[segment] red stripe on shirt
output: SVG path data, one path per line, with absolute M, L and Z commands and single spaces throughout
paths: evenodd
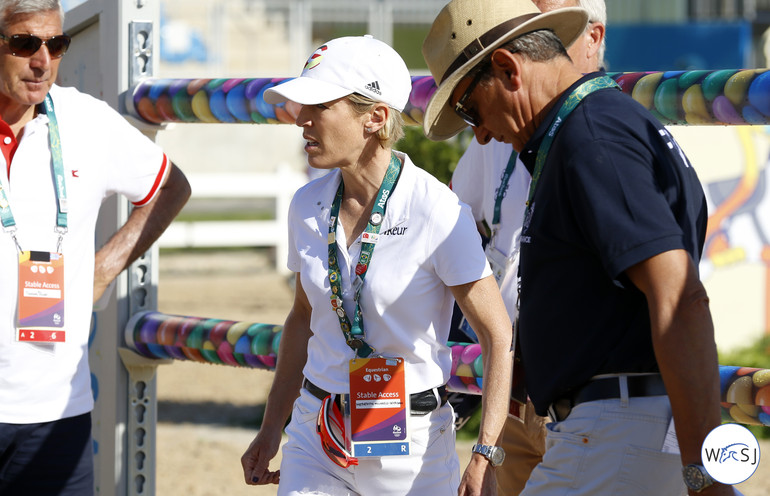
M 13 132 L 8 124 L 4 120 L 0 119 L 0 149 L 4 155 L 7 166 L 7 176 L 10 181 L 10 170 L 13 157 L 18 147 L 18 142 Z M 11 138 L 8 144 L 5 143 L 5 138 Z
M 151 190 L 145 198 L 137 202 L 133 202 L 133 206 L 142 206 L 148 203 L 154 196 L 157 191 L 160 187 L 165 176 L 168 165 L 168 160 L 165 154 L 163 156 L 163 162 L 159 172 L 153 185 Z

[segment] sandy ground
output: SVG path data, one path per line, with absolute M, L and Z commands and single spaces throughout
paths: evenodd
M 255 435 L 264 407 L 264 402 L 273 377 L 272 372 L 177 361 L 172 364 L 160 366 L 158 372 L 158 401 L 156 494 L 160 496 L 271 496 L 276 494 L 276 486 L 247 486 L 243 481 L 239 458 Z M 160 258 L 159 311 L 171 314 L 282 324 L 291 305 L 293 294 L 286 277 L 275 272 L 268 258 L 256 251 L 227 251 L 207 253 L 162 254 Z M 770 496 L 770 440 L 761 441 L 762 460 L 756 474 L 738 487 L 745 496 Z M 463 466 L 467 463 L 471 442 L 459 442 L 458 451 Z M 273 466 L 278 468 L 280 453 Z

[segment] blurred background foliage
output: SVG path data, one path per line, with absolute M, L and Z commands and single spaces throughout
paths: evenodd
M 449 184 L 453 172 L 457 163 L 473 137 L 471 130 L 467 129 L 451 139 L 439 142 L 432 141 L 426 138 L 421 127 L 417 126 L 405 126 L 405 137 L 396 144 L 394 148 L 407 154 L 417 166 L 429 172 L 445 184 Z
M 744 347 L 735 349 L 728 352 L 719 352 L 719 363 L 723 365 L 770 369 L 770 334 L 767 335 Z M 757 438 L 770 439 L 770 426 L 747 426 Z

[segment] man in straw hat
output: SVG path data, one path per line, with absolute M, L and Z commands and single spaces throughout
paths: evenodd
M 494 140 L 484 145 L 473 139 L 458 162 L 452 176 L 451 187 L 461 200 L 470 206 L 481 233 L 487 238 L 486 253 L 491 264 L 511 320 L 515 321 L 517 313 L 517 272 L 519 256 L 519 240 L 530 181 L 530 174 L 510 144 Z M 505 452 L 505 460 L 496 474 L 499 494 L 515 496 L 521 493 L 533 469 L 542 459 L 545 447 L 547 417 L 537 415 L 530 400 L 526 402 L 524 415 L 516 415 L 515 408 L 522 408 L 513 402 L 514 411 L 510 413 L 505 423 L 501 444 Z M 567 50 L 578 71 L 585 73 L 598 71 L 604 66 L 606 7 L 604 0 L 533 0 L 542 13 L 565 7 L 582 7 L 589 13 L 589 21 L 584 30 Z M 459 411 L 472 399 L 481 400 L 478 396 L 462 396 L 463 402 Z M 456 341 L 468 341 L 459 335 Z M 472 410 L 465 417 L 471 418 Z
M 546 453 L 521 494 L 636 494 L 683 494 L 686 482 L 692 494 L 732 494 L 732 488 L 713 482 L 701 464 L 700 447 L 709 431 L 720 424 L 718 368 L 708 298 L 697 274 L 706 229 L 707 209 L 700 183 L 688 160 L 666 129 L 640 105 L 616 89 L 614 82 L 599 72 L 583 76 L 564 51 L 583 31 L 589 18 L 583 9 L 567 8 L 541 14 L 530 0 L 453 0 L 439 13 L 423 45 L 423 53 L 438 87 L 425 112 L 424 130 L 431 139 L 447 139 L 470 124 L 480 144 L 494 139 L 512 144 L 532 176 L 521 236 L 519 339 L 528 393 L 539 415 L 551 414 Z

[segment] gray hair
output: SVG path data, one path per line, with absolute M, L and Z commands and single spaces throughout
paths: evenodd
M 53 11 L 58 11 L 62 25 L 64 21 L 64 11 L 60 0 L 0 0 L 0 29 L 4 30 L 9 20 L 19 15 L 32 14 Z
M 505 43 L 500 47 L 508 50 L 513 53 L 520 53 L 529 59 L 535 62 L 542 62 L 550 60 L 560 56 L 568 57 L 567 51 L 559 38 L 553 31 L 545 29 L 530 32 L 516 38 Z
M 597 22 L 606 26 L 607 17 L 605 0 L 578 0 L 578 6 L 586 10 L 589 15 L 589 28 L 591 23 Z M 598 60 L 599 66 L 604 66 L 605 63 L 604 58 L 606 47 L 606 36 L 602 40 L 598 53 Z
M 498 48 L 507 50 L 512 53 L 520 53 L 528 59 L 535 62 L 543 62 L 554 59 L 558 57 L 570 58 L 560 39 L 554 32 L 548 29 L 541 29 L 535 31 L 529 32 L 504 43 Z M 472 78 L 481 73 L 479 84 L 488 84 L 492 77 L 492 72 L 489 70 L 491 66 L 491 55 L 488 55 L 483 61 L 478 63 L 467 75 L 466 78 Z
M 394 144 L 404 137 L 404 121 L 401 112 L 395 109 L 391 108 L 388 114 L 388 119 L 383 127 L 378 130 L 376 134 L 379 140 L 380 146 L 386 149 L 392 148 Z M 362 115 L 370 111 L 377 105 L 381 103 L 359 94 L 355 93 L 347 95 L 353 109 L 358 115 Z

